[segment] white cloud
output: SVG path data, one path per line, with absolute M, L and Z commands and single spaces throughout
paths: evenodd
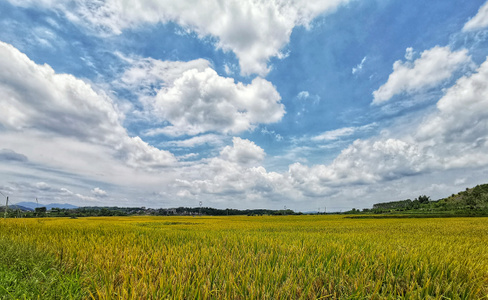
M 46 0 L 39 1 L 29 0 L 24 1 L 10 0 L 13 4 L 23 6 L 37 6 L 49 8 L 63 13 L 73 22 L 82 24 L 101 34 L 119 34 L 125 29 L 139 26 L 145 23 L 158 23 L 175 22 L 186 29 L 190 29 L 195 32 L 201 37 L 212 36 L 217 38 L 216 46 L 226 51 L 233 51 L 239 60 L 242 74 L 257 74 L 264 76 L 269 70 L 267 65 L 270 58 L 275 57 L 281 58 L 285 56 L 280 50 L 288 43 L 292 31 L 295 26 L 308 26 L 311 21 L 320 14 L 333 11 L 340 5 L 349 1 L 341 0 L 316 1 L 302 0 L 287 1 L 277 0 L 263 1 L 253 0 L 241 1 L 237 0 L 223 1 L 214 0 L 208 1 L 162 1 L 140 0 L 134 1 L 112 0 L 105 1 L 93 0 L 84 1 Z
M 202 72 L 211 65 L 210 62 L 204 59 L 199 59 L 186 62 L 178 61 L 162 61 L 150 58 L 135 58 L 125 57 L 120 54 L 118 55 L 131 66 L 125 71 L 120 79 L 116 84 L 118 84 L 137 93 L 144 95 L 148 94 L 155 94 L 164 86 L 170 85 L 186 71 L 195 69 Z
M 233 146 L 227 146 L 222 150 L 220 154 L 222 159 L 233 162 L 245 165 L 249 165 L 259 163 L 264 159 L 265 153 L 263 149 L 258 146 L 253 142 L 237 137 L 233 137 Z
M 251 141 L 234 137 L 233 144 L 225 147 L 220 151 L 220 156 L 200 161 L 190 166 L 182 168 L 174 185 L 180 196 L 188 198 L 197 197 L 218 206 L 223 205 L 218 201 L 224 201 L 227 207 L 264 207 L 271 201 L 276 201 L 286 199 L 293 199 L 294 196 L 298 196 L 297 192 L 291 188 L 283 174 L 272 172 L 267 172 L 265 168 L 259 165 L 263 160 L 265 156 L 264 150 Z
M 354 75 L 362 70 L 365 62 L 367 58 L 366 55 L 357 66 L 352 68 L 352 74 Z
M 305 100 L 306 101 L 312 102 L 315 105 L 319 103 L 321 98 L 317 95 L 313 95 L 311 94 L 307 91 L 302 91 L 298 93 L 296 97 L 297 99 L 304 102 L 303 105 L 305 104 Z M 303 108 L 303 111 L 305 111 L 305 108 Z M 300 113 L 301 112 L 297 113 L 300 114 Z
M 211 198 L 206 198 L 211 201 L 217 201 L 220 199 L 225 199 L 226 205 L 233 204 L 241 207 L 249 205 L 249 207 L 262 207 L 264 203 L 277 198 L 281 199 L 292 197 L 297 193 L 290 191 L 286 185 L 286 181 L 283 175 L 273 172 L 267 172 L 262 166 L 254 167 L 245 167 L 236 163 L 216 158 L 205 165 L 201 167 L 200 178 L 177 180 L 176 185 L 180 190 L 180 195 L 198 195 L 204 197 L 211 194 Z
M 485 154 L 488 150 L 488 136 L 487 132 L 488 124 L 488 59 L 478 69 L 476 73 L 460 78 L 455 85 L 448 89 L 443 97 L 438 101 L 437 105 L 438 111 L 433 115 L 428 118 L 420 125 L 416 135 L 417 139 L 435 148 L 439 155 L 444 156 L 444 163 L 447 168 L 474 166 L 474 167 L 488 165 L 488 158 Z
M 283 136 L 278 133 L 277 133 L 273 130 L 269 130 L 265 127 L 261 129 L 261 133 L 272 136 L 277 141 L 282 141 L 284 139 Z
M 454 86 L 445 90 L 445 96 L 438 102 L 436 111 L 411 127 L 410 132 L 388 132 L 371 139 L 355 141 L 329 164 L 305 166 L 303 162 L 290 165 L 288 170 L 281 173 L 267 171 L 261 164 L 266 164 L 264 150 L 248 139 L 234 138 L 233 144 L 223 148 L 218 157 L 185 162 L 151 176 L 138 171 L 173 165 L 175 160 L 171 153 L 154 148 L 137 137 L 129 137 L 121 124 L 124 116 L 109 97 L 70 75 L 57 74 L 47 65 L 37 65 L 8 45 L 0 44 L 0 105 L 2 109 L 0 140 L 0 159 L 17 161 L 11 164 L 0 164 L 2 170 L 14 170 L 13 166 L 24 164 L 24 174 L 40 174 L 40 170 L 27 170 L 30 165 L 41 162 L 46 169 L 53 166 L 89 177 L 115 182 L 119 184 L 136 182 L 134 186 L 165 189 L 167 199 L 177 195 L 183 198 L 199 197 L 219 201 L 235 201 L 236 205 L 254 207 L 253 202 L 269 208 L 274 200 L 301 201 L 314 197 L 339 201 L 349 197 L 367 197 L 375 202 L 383 199 L 374 199 L 371 192 L 382 184 L 383 197 L 408 197 L 394 192 L 405 188 L 400 185 L 415 178 L 424 178 L 433 172 L 446 172 L 467 167 L 482 168 L 487 166 L 488 90 L 488 61 L 481 65 L 476 73 L 460 78 Z M 277 90 L 267 81 L 259 77 L 247 85 L 219 76 L 204 59 L 187 62 L 164 62 L 151 59 L 126 59 L 132 66 L 123 74 L 120 84 L 138 93 L 149 111 L 171 125 L 158 131 L 174 135 L 198 135 L 184 140 L 167 142 L 162 145 L 190 148 L 205 144 L 219 146 L 230 137 L 206 132 L 236 133 L 251 129 L 258 124 L 280 120 L 284 112 Z M 415 62 L 413 48 L 406 48 L 405 62 L 398 62 L 392 81 L 388 80 L 383 95 L 387 100 L 397 93 L 411 93 L 437 84 L 471 61 L 466 51 L 451 52 L 448 48 L 437 47 L 426 51 Z M 61 198 L 93 201 L 106 192 L 91 183 L 84 192 L 67 185 L 65 189 L 54 189 L 51 180 L 33 176 L 32 188 Z M 311 139 L 317 141 L 332 141 L 352 136 L 363 127 L 347 127 L 325 132 Z M 116 164 L 121 161 L 138 170 L 129 174 L 125 169 Z M 301 101 L 312 97 L 306 90 L 296 96 Z M 432 190 L 443 189 L 443 186 L 428 185 Z M 180 158 L 194 158 L 196 154 L 191 153 Z M 262 134 L 276 134 L 264 128 Z M 167 183 L 174 178 L 179 178 L 173 185 Z M 453 181 L 458 185 L 470 180 Z M 293 149 L 301 152 L 305 147 Z M 57 177 L 67 177 L 66 172 Z
M 236 75 L 234 74 L 238 73 L 239 67 L 237 64 L 232 64 L 226 63 L 224 66 L 224 71 L 226 75 L 231 76 Z
M 183 160 L 195 158 L 199 156 L 199 154 L 195 153 L 190 153 L 177 157 L 181 160 Z
M 478 69 L 476 73 L 462 77 L 451 87 L 446 90 L 445 94 L 438 102 L 436 111 L 424 117 L 423 121 L 412 120 L 409 131 L 385 131 L 379 136 L 364 140 L 356 140 L 339 154 L 330 164 L 309 166 L 298 163 L 290 164 L 288 172 L 283 173 L 284 183 L 289 189 L 299 193 L 300 197 L 334 197 L 339 201 L 345 186 L 352 191 L 360 191 L 359 185 L 376 189 L 387 182 L 396 185 L 396 182 L 414 182 L 419 178 L 427 179 L 428 174 L 443 173 L 456 175 L 456 170 L 473 170 L 473 168 L 482 170 L 488 166 L 488 111 L 488 58 Z M 350 135 L 358 129 L 354 127 L 346 127 L 319 135 L 314 139 L 331 140 Z M 439 185 L 424 183 L 423 193 L 431 192 L 440 195 Z M 465 183 L 465 180 L 456 180 L 456 185 Z M 397 199 L 402 199 L 400 194 Z
M 238 133 L 248 130 L 254 129 L 255 125 L 262 123 L 271 123 L 279 121 L 285 113 L 280 96 L 273 85 L 268 81 L 259 77 L 254 79 L 250 84 L 235 83 L 234 79 L 220 76 L 210 66 L 210 62 L 202 59 L 186 62 L 179 62 L 161 61 L 149 58 L 142 59 L 121 57 L 131 65 L 123 74 L 120 80 L 116 81 L 117 85 L 128 89 L 138 95 L 145 108 L 145 113 L 162 121 L 166 121 L 171 124 L 163 128 L 152 128 L 146 131 L 145 135 L 152 136 L 162 134 L 177 136 L 186 134 L 193 135 L 211 131 L 225 133 Z
M 50 190 L 51 188 L 47 183 L 43 182 L 38 182 L 34 184 L 35 187 L 40 190 Z
M 380 181 L 385 181 L 399 178 L 403 176 L 416 174 L 425 171 L 430 165 L 429 158 L 421 152 L 416 145 L 408 143 L 402 140 L 389 138 L 385 140 L 357 140 L 351 145 L 340 153 L 330 165 L 320 165 L 309 167 L 296 163 L 290 166 L 289 173 L 294 185 L 307 193 L 320 195 L 324 193 L 330 193 L 332 188 L 348 185 L 365 184 L 371 184 Z
M 394 133 L 386 132 L 386 136 L 381 136 L 371 139 L 354 141 L 352 145 L 342 151 L 330 165 L 304 166 L 298 163 L 290 166 L 289 175 L 294 185 L 305 193 L 313 194 L 331 192 L 326 188 L 355 184 L 372 184 L 410 176 L 436 172 L 446 172 L 450 170 L 465 168 L 479 168 L 488 166 L 488 131 L 488 62 L 488 58 L 473 75 L 461 77 L 445 94 L 437 103 L 437 111 L 425 117 L 424 121 L 414 126 L 410 134 L 406 133 L 393 137 Z M 329 132 L 323 135 L 331 138 L 352 132 L 350 127 L 336 131 Z
M 454 185 L 461 185 L 465 184 L 467 179 L 465 178 L 457 178 L 454 183 Z
M 460 78 L 445 94 L 438 102 L 436 111 L 424 117 L 422 121 L 416 120 L 411 123 L 411 131 L 384 131 L 381 135 L 365 140 L 357 140 L 344 150 L 329 164 L 308 166 L 300 163 L 291 164 L 287 170 L 281 173 L 269 172 L 259 164 L 264 163 L 265 154 L 264 150 L 251 141 L 239 138 L 233 138 L 233 144 L 223 148 L 218 157 L 185 163 L 171 173 L 172 178 L 177 178 L 174 183 L 166 188 L 169 195 L 177 195 L 180 201 L 202 200 L 209 205 L 220 207 L 255 207 L 259 206 L 276 207 L 276 203 L 286 203 L 290 208 L 295 204 L 315 198 L 327 203 L 338 203 L 334 209 L 340 210 L 385 200 L 397 200 L 415 197 L 426 192 L 442 196 L 442 191 L 447 191 L 438 182 L 428 181 L 435 173 L 450 174 L 453 183 L 458 177 L 458 170 L 464 168 L 482 168 L 488 166 L 486 155 L 488 148 L 486 128 L 488 128 L 488 59 L 474 74 Z M 321 140 L 330 140 L 352 135 L 359 130 L 369 130 L 372 125 L 349 127 L 324 133 Z M 189 139 L 188 146 L 212 138 L 204 136 Z M 363 204 L 349 203 L 347 199 L 358 199 L 359 196 Z M 403 188 L 408 185 L 417 187 L 408 193 Z
M 129 137 L 121 124 L 124 116 L 117 110 L 116 106 L 108 96 L 101 92 L 97 92 L 88 84 L 70 75 L 64 74 L 56 74 L 52 68 L 47 65 L 37 65 L 11 45 L 0 42 L 0 64 L 3 68 L 0 72 L 0 102 L 4 115 L 0 122 L 4 128 L 3 139 L 9 141 L 11 136 L 20 135 L 24 136 L 16 144 L 29 142 L 39 138 L 47 140 L 51 143 L 62 139 L 64 143 L 80 143 L 86 145 L 106 147 L 105 153 L 113 151 L 113 155 L 133 167 L 151 168 L 172 165 L 177 161 L 171 153 L 154 148 L 143 141 L 138 137 Z M 82 145 L 78 151 L 87 147 Z M 61 147 L 70 147 L 65 144 Z M 40 146 L 31 146 L 35 148 Z M 23 151 L 32 151 L 28 149 Z
M 363 131 L 367 131 L 377 126 L 376 122 L 371 124 L 369 124 L 357 127 L 347 127 L 336 129 L 335 130 L 327 131 L 319 135 L 315 136 L 310 139 L 313 141 L 331 141 L 340 139 L 344 137 L 350 136 L 357 132 Z
M 409 61 L 413 60 L 413 58 L 416 52 L 414 51 L 412 47 L 408 47 L 410 48 L 406 48 L 405 59 Z
M 297 96 L 298 99 L 301 100 L 305 100 L 310 97 L 310 95 L 308 91 L 301 91 Z
M 454 52 L 447 47 L 441 47 L 437 46 L 421 53 L 421 57 L 413 62 L 408 62 L 396 61 L 393 66 L 393 73 L 390 74 L 388 81 L 377 90 L 373 92 L 374 99 L 372 104 L 380 104 L 389 100 L 394 96 L 401 93 L 413 93 L 425 89 L 434 87 L 445 80 L 450 79 L 454 72 L 467 65 L 472 61 L 466 49 Z
M 488 2 L 485 3 L 485 4 L 481 6 L 477 14 L 464 25 L 463 30 L 464 31 L 472 31 L 482 29 L 488 27 Z
M 98 187 L 95 188 L 91 190 L 92 194 L 96 197 L 105 197 L 107 196 L 107 192 L 103 190 Z
M 84 202 L 92 202 L 92 203 L 97 201 L 97 199 L 93 197 L 83 195 L 79 193 L 72 192 L 72 191 L 66 188 L 61 188 L 60 190 L 61 194 L 64 194 L 64 196 L 73 197 L 73 196 Z
M 223 141 L 223 136 L 212 134 L 205 134 L 207 135 L 202 135 L 183 140 L 176 140 L 165 142 L 164 145 L 186 148 L 192 148 L 197 146 L 206 144 L 208 145 L 217 146 L 222 145 Z
M 225 147 L 220 157 L 211 159 L 205 164 L 193 165 L 178 181 L 178 188 L 189 191 L 192 195 L 210 194 L 225 198 L 237 193 L 250 199 L 280 198 L 290 202 L 292 198 L 298 201 L 311 197 L 340 197 L 337 195 L 364 195 L 369 192 L 368 185 L 378 188 L 378 184 L 422 176 L 437 171 L 447 171 L 459 166 L 445 164 L 447 160 L 452 160 L 459 152 L 448 153 L 443 150 L 452 147 L 452 142 L 441 140 L 436 133 L 433 141 L 420 139 L 416 133 L 423 126 L 419 126 L 412 135 L 382 136 L 365 140 L 357 140 L 344 150 L 328 165 L 307 166 L 299 163 L 290 164 L 288 171 L 283 173 L 267 172 L 264 168 L 257 165 L 264 157 L 264 151 L 249 141 L 235 138 L 234 145 Z M 353 131 L 362 130 L 367 127 L 351 127 L 336 133 L 330 138 L 338 138 Z M 478 149 L 476 159 L 485 153 L 487 149 Z M 471 141 L 466 141 L 463 147 L 474 147 Z M 478 166 L 487 165 L 486 159 L 479 162 Z M 255 162 L 253 166 L 246 164 L 246 160 Z M 343 192 L 345 185 L 350 192 Z M 460 101 L 468 100 L 460 97 Z M 471 124 L 466 124 L 468 129 Z M 471 150 L 470 155 L 474 154 Z
M 317 136 L 312 137 L 313 142 L 314 141 L 328 141 L 340 139 L 342 137 L 348 136 L 352 135 L 355 131 L 355 128 L 351 127 L 346 127 L 344 128 L 337 129 L 335 130 L 327 131 Z
M 264 151 L 249 141 L 235 138 L 233 146 L 228 146 L 221 151 L 221 156 L 211 159 L 204 165 L 194 165 L 183 173 L 187 176 L 177 180 L 177 185 L 180 190 L 188 190 L 192 195 L 203 194 L 217 194 L 223 197 L 230 196 L 236 193 L 269 202 L 269 198 L 280 198 L 287 201 L 300 201 L 305 198 L 331 196 L 339 193 L 344 186 L 350 186 L 370 184 L 401 178 L 407 175 L 421 174 L 431 169 L 433 164 L 432 159 L 414 144 L 391 138 L 383 140 L 358 140 L 345 150 L 329 165 L 306 166 L 299 163 L 295 163 L 289 166 L 289 170 L 283 173 L 267 172 L 264 168 L 257 165 L 264 157 Z
M 146 133 L 152 135 L 161 133 L 173 136 L 177 136 L 185 134 L 194 135 L 206 132 L 239 133 L 248 130 L 254 129 L 255 125 L 263 123 L 273 123 L 279 121 L 285 113 L 280 96 L 273 85 L 268 81 L 259 77 L 254 79 L 250 84 L 235 83 L 233 79 L 219 76 L 212 68 L 201 70 L 194 68 L 181 73 L 174 81 L 166 81 L 154 97 L 149 95 L 141 98 L 152 115 L 164 121 L 169 121 L 171 125 L 163 128 L 153 129 Z
M 285 199 L 293 199 L 294 196 L 298 196 L 296 192 L 291 189 L 283 175 L 275 172 L 267 172 L 265 168 L 261 166 L 253 166 L 243 165 L 239 163 L 217 157 L 209 160 L 206 164 L 194 165 L 185 172 L 186 176 L 176 180 L 175 188 L 179 189 L 179 195 L 189 198 L 197 196 L 201 199 L 213 202 L 215 205 L 222 206 L 221 201 L 225 201 L 226 207 L 242 207 L 244 208 L 261 207 L 269 205 L 269 201 L 279 201 Z
M 18 182 L 9 182 L 8 185 L 0 186 L 1 190 L 8 192 L 10 197 L 9 202 L 15 205 L 17 203 L 23 201 L 38 201 L 39 207 L 53 202 L 60 203 L 68 203 L 78 205 L 92 205 L 96 203 L 97 199 L 93 197 L 83 195 L 82 193 L 72 191 L 72 190 L 65 187 L 59 188 L 46 183 L 47 182 L 39 182 L 31 183 L 23 181 Z M 85 202 L 89 201 L 89 203 Z

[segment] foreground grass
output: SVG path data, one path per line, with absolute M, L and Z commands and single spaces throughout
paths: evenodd
M 83 299 L 83 293 L 81 285 L 75 274 L 67 274 L 62 266 L 57 263 L 54 257 L 47 253 L 42 252 L 31 245 L 23 243 L 13 243 L 5 239 L 0 239 L 0 299 Z
M 34 253 L 44 253 L 55 260 L 47 260 L 46 266 L 61 266 L 73 281 L 60 279 L 57 271 L 52 273 L 62 289 L 72 290 L 65 295 L 79 295 L 97 299 L 214 299 L 305 299 L 330 298 L 361 299 L 365 298 L 418 299 L 432 298 L 471 299 L 488 298 L 488 220 L 483 218 L 415 219 L 346 219 L 341 216 L 275 216 L 271 217 L 125 217 L 66 219 L 8 219 L 0 222 L 0 241 L 9 241 L 9 245 Z M 36 295 L 52 288 L 47 281 L 39 280 L 40 284 L 36 291 L 29 291 L 30 283 L 17 283 L 17 298 L 22 298 L 23 292 Z M 52 294 L 43 294 L 42 299 L 57 298 Z M 77 292 L 72 288 L 83 285 L 83 292 Z M 22 248 L 32 244 L 36 248 Z

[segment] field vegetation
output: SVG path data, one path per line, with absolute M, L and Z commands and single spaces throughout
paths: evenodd
M 432 200 L 427 195 L 422 195 L 413 200 L 409 199 L 404 200 L 379 203 L 374 204 L 372 209 L 363 209 L 362 213 L 387 214 L 401 214 L 405 216 L 430 216 L 434 215 L 440 217 L 465 216 L 488 216 L 488 184 L 482 184 L 465 190 L 451 196 L 437 200 Z M 346 213 L 359 213 L 359 210 L 354 209 Z
M 471 299 L 488 298 L 488 223 L 486 218 L 414 219 L 347 219 L 342 216 L 310 216 L 157 217 L 148 216 L 83 218 L 1 219 L 0 224 L 0 298 L 11 299 L 81 299 L 85 298 L 102 299 L 331 299 L 423 299 L 430 298 Z M 53 291 L 64 291 L 58 296 Z

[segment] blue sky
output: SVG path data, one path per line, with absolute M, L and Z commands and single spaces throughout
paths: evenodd
M 423 193 L 437 199 L 488 180 L 488 32 L 488 3 L 484 1 L 406 1 L 386 0 L 272 1 L 180 2 L 140 0 L 128 2 L 118 0 L 96 1 L 11 1 L 0 1 L 0 106 L 0 190 L 14 201 L 67 202 L 78 205 L 104 205 L 166 207 L 203 205 L 221 208 L 290 208 L 302 212 L 326 207 L 331 211 L 370 207 L 377 202 L 415 198 Z

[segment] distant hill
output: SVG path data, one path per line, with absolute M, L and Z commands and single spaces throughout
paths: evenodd
M 432 201 L 430 197 L 423 195 L 413 200 L 408 199 L 404 200 L 380 203 L 374 204 L 372 209 L 365 209 L 364 212 L 383 213 L 424 213 L 461 214 L 477 214 L 488 215 L 488 184 L 482 184 L 472 188 L 467 188 L 466 190 L 442 199 Z
M 446 205 L 457 206 L 463 206 L 463 205 L 471 207 L 484 207 L 484 208 L 488 207 L 488 184 L 482 184 L 470 189 L 469 187 L 464 191 L 452 195 L 446 198 L 439 200 L 439 203 L 446 203 Z
M 49 210 L 53 208 L 72 209 L 78 208 L 79 207 L 66 203 L 62 204 L 56 203 L 47 204 L 47 205 L 39 203 L 38 205 L 36 202 L 20 202 L 16 204 L 22 206 L 32 209 L 30 210 L 35 210 L 36 207 L 46 207 L 47 210 Z
M 20 209 L 22 211 L 35 211 L 32 208 L 20 205 L 18 205 L 12 204 L 14 205 L 9 205 L 9 210 L 16 210 Z M 5 210 L 5 206 L 0 206 L 0 212 L 4 212 Z

